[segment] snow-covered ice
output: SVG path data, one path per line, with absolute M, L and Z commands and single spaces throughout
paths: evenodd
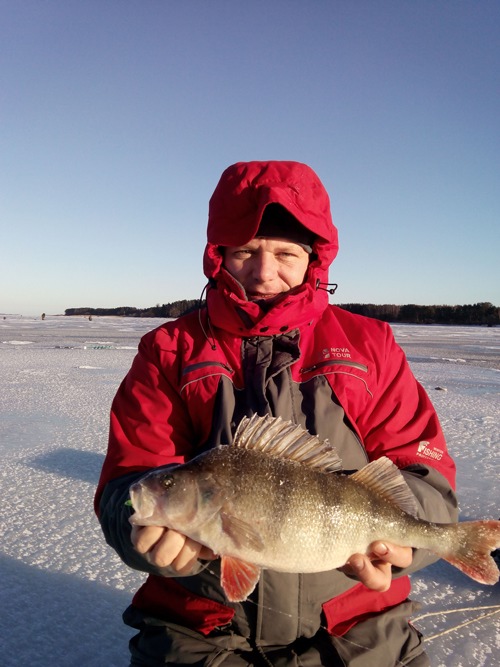
M 128 569 L 105 543 L 92 510 L 92 500 L 106 446 L 109 407 L 114 393 L 132 361 L 140 336 L 162 321 L 150 319 L 51 317 L 44 319 L 0 315 L 0 459 L 1 463 L 0 538 L 2 623 L 0 629 L 2 667 L 123 667 L 128 664 L 127 642 L 133 632 L 121 623 L 121 614 L 144 575 Z M 498 490 L 500 437 L 500 328 L 393 325 L 396 337 L 407 353 L 414 372 L 429 393 L 440 416 L 451 452 L 457 461 L 461 519 L 499 518 Z M 490 587 L 478 585 L 442 561 L 413 576 L 413 597 L 423 604 L 416 625 L 426 634 L 433 667 L 492 667 L 500 664 L 500 586 Z

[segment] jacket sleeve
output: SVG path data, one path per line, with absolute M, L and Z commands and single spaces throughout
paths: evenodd
M 409 466 L 401 471 L 403 476 L 416 497 L 419 509 L 418 514 L 419 518 L 438 523 L 450 523 L 458 520 L 458 508 L 456 495 L 450 484 L 444 476 L 431 467 L 420 464 Z M 395 574 L 410 574 L 438 560 L 438 558 L 425 550 L 419 549 L 414 551 L 413 560 L 411 566 L 403 570 L 393 568 Z
M 370 460 L 386 455 L 401 469 L 405 479 L 416 497 L 419 509 L 418 516 L 428 521 L 448 523 L 458 519 L 457 499 L 455 493 L 455 465 L 448 452 L 443 432 L 436 412 L 426 392 L 414 376 L 403 351 L 395 342 L 392 331 L 388 325 L 381 325 L 385 336 L 383 346 L 378 340 L 378 351 L 372 355 L 376 369 L 376 381 L 373 385 L 373 397 L 368 407 L 356 422 Z M 437 560 L 425 551 L 415 551 L 413 565 L 404 574 L 417 570 Z
M 130 485 L 151 468 L 182 462 L 192 449 L 196 438 L 189 417 L 176 387 L 176 361 L 175 344 L 165 332 L 151 332 L 142 339 L 135 359 L 129 372 L 121 384 L 112 404 L 108 448 L 95 497 L 95 508 L 107 542 L 111 545 L 126 564 L 135 569 L 157 574 L 172 574 L 168 568 L 160 570 L 154 567 L 133 548 L 130 538 L 131 528 L 129 521 L 131 510 L 125 503 L 129 496 Z

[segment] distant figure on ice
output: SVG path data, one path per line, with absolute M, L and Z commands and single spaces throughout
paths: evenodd
M 398 466 L 417 500 L 419 516 L 432 522 L 456 521 L 455 466 L 449 455 L 438 418 L 428 396 L 413 375 L 387 324 L 345 311 L 328 303 L 328 270 L 338 251 L 337 231 L 331 220 L 329 196 L 314 171 L 302 163 L 274 161 L 235 163 L 223 173 L 211 199 L 203 265 L 208 281 L 205 307 L 167 323 L 143 337 L 136 357 L 113 402 L 108 450 L 96 496 L 96 509 L 107 540 L 130 567 L 150 574 L 124 614 L 125 622 L 139 631 L 130 644 L 132 666 L 183 665 L 215 665 L 241 667 L 246 665 L 388 667 L 429 665 L 420 634 L 408 621 L 413 612 L 408 575 L 436 560 L 427 552 L 382 542 L 372 543 L 368 554 L 352 554 L 344 568 L 314 574 L 294 574 L 265 570 L 250 599 L 230 604 L 220 584 L 219 560 L 204 546 L 165 526 L 130 526 L 129 487 L 147 471 L 191 459 L 200 452 L 220 444 L 230 445 L 240 419 L 254 415 L 282 416 L 335 445 L 346 470 L 354 471 L 385 455 Z M 256 517 L 260 501 L 255 497 Z

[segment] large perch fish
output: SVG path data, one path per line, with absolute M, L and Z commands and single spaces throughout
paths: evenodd
M 245 599 L 255 587 L 262 567 L 284 572 L 320 572 L 342 567 L 353 553 L 365 553 L 372 542 L 382 540 L 403 546 L 427 549 L 450 563 L 478 582 L 491 585 L 499 580 L 499 571 L 489 552 L 500 546 L 500 521 L 475 521 L 439 525 L 416 518 L 416 500 L 398 468 L 384 456 L 351 475 L 341 474 L 342 465 L 334 448 L 292 423 L 268 416 L 254 416 L 250 419 L 244 417 L 236 432 L 233 445 L 214 448 L 177 467 L 152 471 L 131 486 L 130 495 L 134 513 L 130 520 L 132 524 L 165 526 L 174 529 L 207 546 L 221 557 L 221 583 L 229 600 L 238 601 Z

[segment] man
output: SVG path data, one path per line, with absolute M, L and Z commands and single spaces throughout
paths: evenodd
M 107 540 L 129 566 L 150 573 L 124 615 L 125 622 L 140 631 L 131 641 L 132 665 L 303 665 L 348 665 L 352 667 L 428 666 L 419 633 L 407 623 L 412 611 L 407 574 L 433 561 L 428 554 L 391 544 L 373 543 L 368 554 L 353 554 L 342 570 L 313 574 L 290 574 L 264 570 L 255 592 L 243 603 L 228 603 L 219 584 L 219 562 L 209 550 L 178 532 L 159 526 L 133 527 L 128 522 L 131 510 L 125 505 L 130 484 L 151 468 L 185 461 L 208 447 L 229 443 L 242 416 L 271 414 L 294 422 L 334 444 L 346 470 L 356 470 L 384 454 L 398 465 L 416 497 L 422 519 L 445 522 L 457 519 L 453 467 L 435 411 L 412 373 L 387 324 L 350 314 L 328 303 L 328 269 L 338 250 L 337 233 L 331 219 L 329 198 L 316 173 L 301 163 L 273 161 L 232 164 L 222 175 L 210 201 L 204 269 L 209 282 L 206 307 L 168 323 L 143 337 L 137 356 L 113 403 L 108 451 L 96 497 L 96 508 Z M 417 453 L 420 442 L 441 453 L 440 459 L 423 460 Z

